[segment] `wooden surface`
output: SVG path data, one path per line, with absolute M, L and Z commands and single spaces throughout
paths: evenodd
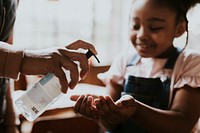
M 44 120 L 36 121 L 33 126 L 32 131 L 31 133 L 66 133 L 98 133 L 100 132 L 100 128 L 98 124 L 94 121 L 87 119 L 83 117 L 71 117 L 73 118 L 68 118 L 54 119 Z

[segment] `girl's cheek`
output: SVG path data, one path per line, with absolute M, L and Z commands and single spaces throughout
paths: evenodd
M 132 33 L 130 33 L 130 41 L 133 43 L 135 43 L 136 39 L 136 34 Z

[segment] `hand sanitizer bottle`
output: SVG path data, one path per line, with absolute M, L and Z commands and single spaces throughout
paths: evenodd
M 22 115 L 29 121 L 33 121 L 39 116 L 56 101 L 60 98 L 63 94 L 61 90 L 61 86 L 59 82 L 59 80 L 54 74 L 50 73 L 46 75 L 30 89 L 25 92 L 24 94 L 15 101 L 16 106 L 18 107 Z M 99 62 L 98 58 L 89 50 L 88 51 L 86 54 L 86 56 L 88 59 L 92 56 L 94 56 L 97 60 Z M 65 73 L 68 74 L 69 74 L 70 73 Z M 66 75 L 68 76 L 70 75 Z

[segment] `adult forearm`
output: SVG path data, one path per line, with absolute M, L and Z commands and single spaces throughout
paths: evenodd
M 23 57 L 23 50 L 22 50 L 10 45 L 5 44 L 7 43 L 0 42 L 0 77 L 7 77 L 16 79 L 18 76 L 20 69 L 21 64 Z

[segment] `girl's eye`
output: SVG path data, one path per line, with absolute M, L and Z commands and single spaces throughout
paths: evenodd
M 153 31 L 158 31 L 163 29 L 163 27 L 150 27 L 150 30 Z
M 133 25 L 132 28 L 134 30 L 139 30 L 140 29 L 140 25 Z

